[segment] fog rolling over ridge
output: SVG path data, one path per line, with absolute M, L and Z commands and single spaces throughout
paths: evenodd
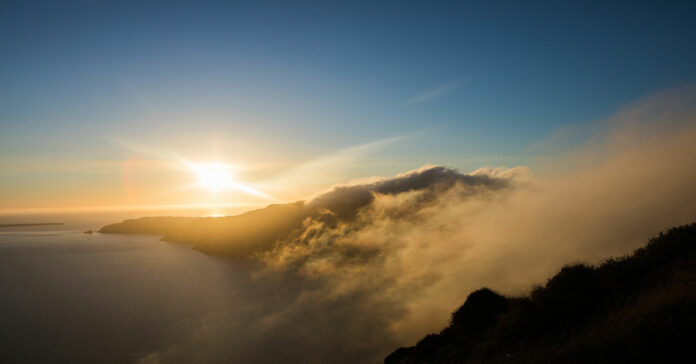
M 441 166 L 426 166 L 393 178 L 372 178 L 334 187 L 303 203 L 277 206 L 254 212 L 274 232 L 234 253 L 263 263 L 248 279 L 272 293 L 256 305 L 248 327 L 250 337 L 261 337 L 279 353 L 292 353 L 305 361 L 378 361 L 399 345 L 413 345 L 418 338 L 444 327 L 451 313 L 471 291 L 486 286 L 505 294 L 520 294 L 546 279 L 567 262 L 597 262 L 611 256 L 626 254 L 643 244 L 645 238 L 671 226 L 696 221 L 696 118 L 694 89 L 684 88 L 658 94 L 622 111 L 597 128 L 596 136 L 573 150 L 547 156 L 527 168 L 483 168 L 467 175 Z M 223 245 L 212 251 L 203 238 L 208 227 L 217 225 L 215 234 L 236 234 L 223 226 L 239 218 L 208 218 L 191 223 L 188 239 L 169 239 L 193 244 L 201 250 L 216 253 L 227 251 Z M 143 360 L 163 360 L 177 358 L 177 345 L 146 355 Z M 200 331 L 211 347 L 228 345 L 216 332 Z M 270 216 L 278 212 L 287 218 L 274 225 Z M 168 231 L 165 225 L 159 233 L 165 236 L 176 237 L 176 229 Z M 264 360 L 284 360 L 270 352 L 263 352 Z
M 414 1 L 361 2 L 161 1 L 0 0 L 0 48 L 9 50 L 0 61 L 0 364 L 130 364 L 305 363 L 309 364 L 408 363 L 676 362 L 692 356 L 690 334 L 696 330 L 696 62 L 695 2 L 520 2 Z

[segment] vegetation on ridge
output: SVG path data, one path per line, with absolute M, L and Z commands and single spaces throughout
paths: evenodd
M 398 349 L 385 359 L 385 363 L 473 363 L 512 362 L 516 363 L 563 362 L 593 363 L 610 362 L 680 362 L 692 357 L 693 332 L 696 327 L 696 223 L 672 229 L 651 240 L 647 246 L 637 250 L 630 256 L 609 260 L 596 267 L 581 264 L 566 266 L 543 286 L 537 287 L 526 297 L 504 297 L 486 288 L 473 292 L 462 306 L 453 313 L 450 325 L 439 333 L 426 336 L 416 346 Z

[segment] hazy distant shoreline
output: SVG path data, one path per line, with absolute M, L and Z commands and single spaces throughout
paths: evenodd
M 46 223 L 25 223 L 5 224 L 0 224 L 0 228 L 9 227 L 20 227 L 41 226 L 49 226 L 64 225 L 64 223 L 60 222 L 50 222 Z

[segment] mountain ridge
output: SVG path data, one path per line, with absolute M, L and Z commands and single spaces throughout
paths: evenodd
M 303 201 L 285 204 L 273 204 L 263 208 L 246 212 L 239 215 L 222 217 L 180 217 L 170 216 L 148 217 L 126 220 L 120 223 L 111 224 L 101 228 L 98 233 L 113 234 L 134 234 L 159 235 L 166 242 L 192 245 L 194 249 L 211 254 L 237 258 L 244 258 L 255 252 L 259 252 L 272 248 L 277 239 L 283 238 L 301 226 L 303 220 L 310 214 Z
M 463 305 L 452 314 L 450 325 L 438 333 L 427 335 L 414 346 L 399 348 L 384 359 L 385 364 L 430 363 L 489 363 L 506 362 L 525 363 L 564 362 L 568 363 L 605 362 L 678 362 L 691 356 L 691 335 L 696 327 L 696 222 L 671 229 L 650 240 L 648 244 L 627 256 L 609 259 L 599 265 L 578 264 L 565 266 L 543 286 L 537 286 L 527 296 L 505 297 L 486 288 L 471 293 Z

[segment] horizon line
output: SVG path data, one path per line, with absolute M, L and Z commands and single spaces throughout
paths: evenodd
M 68 213 L 97 212 L 136 211 L 166 209 L 180 210 L 187 209 L 225 208 L 262 206 L 264 204 L 244 203 L 205 203 L 197 204 L 166 204 L 144 205 L 117 205 L 95 206 L 59 207 L 44 207 L 30 208 L 0 209 L 0 215 L 48 213 Z

